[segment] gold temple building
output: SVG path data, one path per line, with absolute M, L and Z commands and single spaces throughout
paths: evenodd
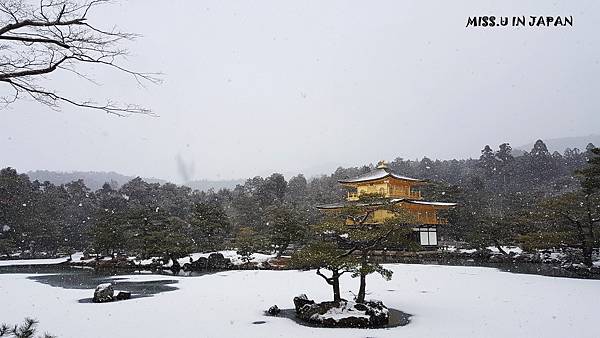
M 426 201 L 421 195 L 419 187 L 427 184 L 425 180 L 407 177 L 392 172 L 385 161 L 380 161 L 375 169 L 367 173 L 351 178 L 337 181 L 349 189 L 346 197 L 347 202 L 316 206 L 321 210 L 338 210 L 348 205 L 359 203 L 360 197 L 367 194 L 377 194 L 386 198 L 389 203 L 395 204 L 413 216 L 414 220 L 413 229 L 415 236 L 423 247 L 436 247 L 438 243 L 437 229 L 439 225 L 448 224 L 447 220 L 439 216 L 439 212 L 454 207 L 456 203 Z M 393 212 L 384 209 L 374 211 L 367 223 L 371 224 L 377 224 L 394 217 Z M 352 221 L 348 219 L 347 224 L 351 225 Z

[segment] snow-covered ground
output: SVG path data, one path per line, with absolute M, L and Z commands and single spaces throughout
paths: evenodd
M 42 259 L 32 259 L 10 260 L 0 260 L 0 266 L 42 265 L 59 264 L 68 261 L 69 257 L 60 257 L 62 258 Z M 226 250 L 217 252 L 221 253 L 226 258 L 230 259 L 233 265 L 242 265 L 244 262 L 241 255 L 237 254 L 236 250 Z M 266 262 L 270 259 L 275 258 L 276 254 L 269 254 L 253 253 L 251 256 L 250 262 L 256 264 Z M 188 256 L 178 259 L 181 266 L 187 263 L 190 263 L 190 257 L 194 261 L 198 260 L 201 256 L 206 258 L 212 253 L 193 253 Z M 149 259 L 139 260 L 134 257 L 127 258 L 132 261 L 137 265 L 149 265 L 160 259 L 159 257 Z M 79 252 L 72 255 L 72 261 L 76 263 L 81 262 L 91 262 L 95 260 L 94 258 L 82 261 L 83 253 Z M 172 261 L 164 265 L 166 267 L 171 267 Z M 103 260 L 111 260 L 111 257 L 104 257 Z
M 394 272 L 394 278 L 389 282 L 377 277 L 369 278 L 370 298 L 383 300 L 387 306 L 412 314 L 411 323 L 404 327 L 366 331 L 362 329 L 326 329 L 301 326 L 286 318 L 265 317 L 262 312 L 275 303 L 281 308 L 293 308 L 292 297 L 304 292 L 312 299 L 323 300 L 331 298 L 330 288 L 312 271 L 229 271 L 196 277 L 182 277 L 147 275 L 128 276 L 132 280 L 178 280 L 178 290 L 149 297 L 104 304 L 78 303 L 79 299 L 92 297 L 94 289 L 76 290 L 57 288 L 36 282 L 21 274 L 0 274 L 0 322 L 17 323 L 27 316 L 39 319 L 41 329 L 62 338 L 79 337 L 351 337 L 600 337 L 600 326 L 596 325 L 597 307 L 600 302 L 600 281 L 571 279 L 507 273 L 489 268 L 399 264 L 389 266 Z M 343 297 L 351 299 L 350 291 L 356 292 L 357 281 L 346 276 L 342 283 Z M 262 324 L 252 324 L 256 321 L 266 321 Z
M 468 254 L 473 253 L 477 251 L 476 249 L 460 249 L 453 246 L 448 246 L 441 249 L 444 251 L 451 252 L 466 253 Z M 502 249 L 507 253 L 513 253 L 518 255 L 523 253 L 523 250 L 521 248 L 514 246 L 501 246 Z M 498 248 L 493 246 L 488 246 L 487 249 L 496 254 L 500 253 L 499 249 Z
M 48 259 L 32 259 L 10 260 L 0 260 L 0 266 L 7 266 L 30 265 L 38 265 L 57 264 L 64 263 L 68 261 L 69 257 L 65 257 Z M 79 261 L 83 255 L 79 252 L 72 255 L 73 261 Z

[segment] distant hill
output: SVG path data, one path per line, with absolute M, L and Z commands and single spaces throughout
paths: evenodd
M 236 180 L 220 180 L 216 181 L 210 180 L 196 180 L 185 183 L 185 185 L 190 187 L 196 190 L 206 191 L 212 188 L 215 192 L 221 189 L 232 189 L 236 187 L 236 185 L 240 185 L 245 183 L 245 179 L 238 179 Z
M 79 171 L 71 172 L 60 172 L 44 170 L 28 171 L 27 174 L 31 180 L 37 180 L 41 182 L 48 181 L 57 185 L 64 184 L 81 179 L 83 179 L 86 186 L 93 190 L 97 190 L 101 188 L 104 183 L 109 183 L 114 188 L 118 188 L 136 177 L 123 175 L 115 172 L 96 172 L 92 171 L 86 172 Z M 143 178 L 145 182 L 163 184 L 167 182 L 166 180 L 151 178 Z
M 83 179 L 87 187 L 94 191 L 100 189 L 104 183 L 109 183 L 113 188 L 117 189 L 134 178 L 134 176 L 129 176 L 113 172 L 78 171 L 72 172 L 61 172 L 44 170 L 28 171 L 27 174 L 31 180 L 37 180 L 41 182 L 48 181 L 57 185 L 64 184 L 81 179 Z M 217 191 L 224 188 L 234 189 L 237 184 L 243 184 L 245 180 L 240 179 L 238 180 L 222 180 L 218 181 L 206 180 L 197 180 L 188 182 L 183 184 L 197 190 L 201 190 L 206 191 L 210 189 Z M 163 184 L 168 182 L 167 180 L 152 178 L 142 178 L 145 182 Z
M 562 154 L 566 148 L 577 148 L 582 151 L 585 151 L 586 147 L 589 143 L 593 143 L 596 146 L 600 146 L 600 135 L 596 134 L 586 136 L 570 137 L 547 139 L 542 139 L 548 148 L 550 152 L 557 151 Z M 523 145 L 515 147 L 513 151 L 515 156 L 519 156 L 523 154 L 524 151 L 529 152 L 533 147 L 535 141 L 528 144 Z

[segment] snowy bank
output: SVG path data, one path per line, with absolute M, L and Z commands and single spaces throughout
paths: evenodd
M 68 262 L 70 260 L 69 256 L 65 256 L 67 257 L 44 259 L 30 259 L 8 260 L 0 260 L 0 266 L 13 266 L 34 265 L 43 265 L 60 264 Z M 77 263 L 84 255 L 80 252 L 79 252 L 72 255 L 72 260 Z

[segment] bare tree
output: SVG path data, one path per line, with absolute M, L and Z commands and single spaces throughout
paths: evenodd
M 20 99 L 29 98 L 57 110 L 63 102 L 80 107 L 94 109 L 121 116 L 133 113 L 152 114 L 149 109 L 134 104 L 119 104 L 109 100 L 102 104 L 91 100 L 80 100 L 64 96 L 56 91 L 40 83 L 48 74 L 61 71 L 70 72 L 84 79 L 92 81 L 80 68 L 86 64 L 98 65 L 129 74 L 141 85 L 145 82 L 156 83 L 161 82 L 156 73 L 144 73 L 133 71 L 119 64 L 128 52 L 120 46 L 126 40 L 133 40 L 137 35 L 120 31 L 115 28 L 105 30 L 89 23 L 88 16 L 96 7 L 110 2 L 110 0 L 41 0 L 35 3 L 25 0 L 0 0 L 0 81 L 7 85 L 10 91 L 0 97 L 0 104 L 8 105 Z

